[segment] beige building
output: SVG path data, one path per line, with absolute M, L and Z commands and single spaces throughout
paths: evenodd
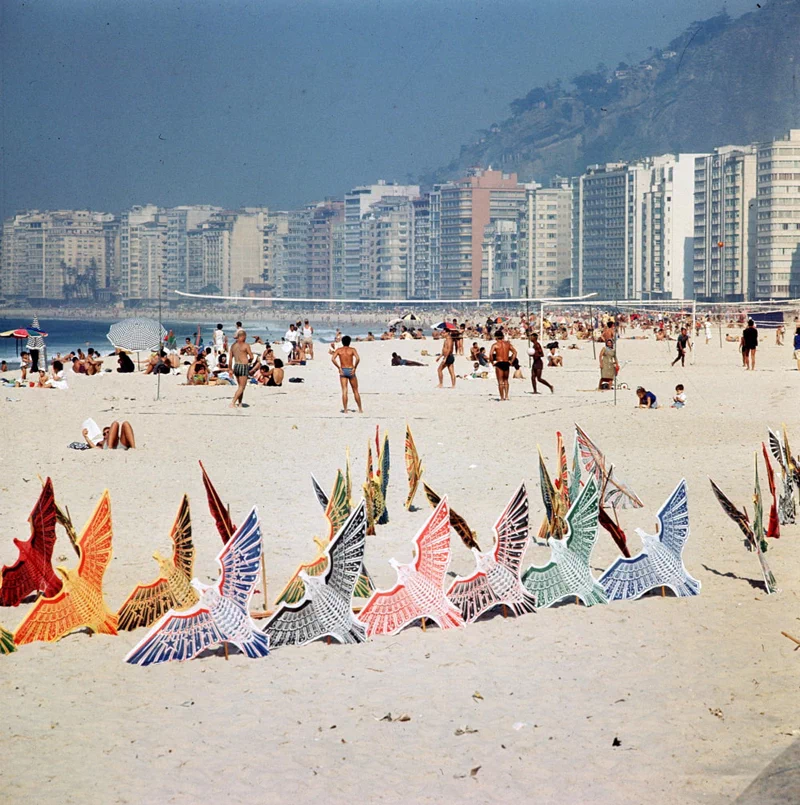
M 755 293 L 756 299 L 784 299 L 800 297 L 800 129 L 791 129 L 785 138 L 759 144 L 757 154 L 757 247 Z
M 107 261 L 107 228 L 114 218 L 111 214 L 81 210 L 40 211 L 23 212 L 5 221 L 3 228 L 2 255 L 0 259 L 0 288 L 5 296 L 45 300 L 94 299 L 97 291 L 106 288 L 110 279 Z

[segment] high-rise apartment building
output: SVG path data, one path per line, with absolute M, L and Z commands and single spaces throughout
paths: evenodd
M 307 259 L 307 274 L 308 296 L 317 299 L 333 298 L 334 254 L 334 229 L 336 225 L 344 222 L 344 201 L 328 200 L 315 205 L 311 213 L 308 230 Z
M 370 210 L 362 219 L 362 261 L 364 282 L 361 290 L 362 298 L 387 299 L 407 299 L 409 295 L 413 272 L 413 236 L 414 214 L 413 198 L 393 195 L 384 197 L 370 206 Z
M 712 154 L 695 157 L 693 255 L 693 283 L 694 297 L 701 301 L 745 301 L 755 298 L 756 258 L 756 181 L 757 145 L 741 146 L 730 145 L 715 149 Z
M 99 291 L 108 287 L 109 275 L 107 260 L 107 232 L 114 215 L 84 210 L 60 210 L 47 212 L 31 211 L 18 214 L 4 222 L 0 266 L 2 277 L 1 285 L 4 296 L 45 300 L 94 299 Z
M 569 180 L 556 176 L 548 188 L 535 183 L 527 184 L 525 202 L 519 218 L 519 286 L 517 295 L 526 295 L 540 298 L 570 295 L 573 243 L 572 220 L 573 191 Z
M 518 183 L 516 174 L 505 174 L 499 171 L 475 169 L 470 175 L 458 181 L 438 186 L 432 194 L 432 208 L 431 224 L 433 228 L 433 196 L 436 195 L 436 224 L 439 229 L 435 257 L 438 262 L 434 269 L 439 278 L 441 296 L 450 299 L 478 298 L 481 290 L 484 260 L 483 248 L 486 227 L 500 220 L 516 221 L 525 200 L 525 187 Z
M 499 219 L 484 227 L 484 237 L 482 247 L 482 268 L 480 298 L 504 298 L 517 297 L 520 289 L 519 242 L 518 221 Z
M 381 180 L 377 184 L 357 187 L 346 194 L 344 202 L 345 216 L 344 270 L 342 280 L 338 285 L 344 298 L 356 299 L 363 296 L 369 286 L 368 267 L 361 262 L 363 252 L 361 239 L 362 231 L 361 223 L 364 216 L 368 214 L 373 204 L 388 196 L 404 196 L 408 198 L 417 198 L 421 192 L 418 185 L 398 185 Z
M 784 299 L 800 297 L 800 129 L 793 129 L 783 138 L 759 144 L 757 154 L 757 248 L 755 294 L 757 299 Z
M 435 299 L 438 292 L 437 284 L 432 271 L 431 244 L 430 194 L 425 194 L 412 201 L 413 215 L 412 255 L 408 297 L 412 299 Z

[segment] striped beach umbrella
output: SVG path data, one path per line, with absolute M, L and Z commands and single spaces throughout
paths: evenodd
M 27 344 L 27 349 L 41 350 L 45 347 L 43 336 L 44 334 L 39 327 L 38 317 L 34 316 L 32 321 L 32 325 L 29 329 L 29 334 Z
M 107 337 L 110 342 L 114 347 L 134 352 L 141 351 L 154 351 L 158 350 L 166 337 L 167 333 L 157 320 L 138 317 L 123 320 L 111 325 Z

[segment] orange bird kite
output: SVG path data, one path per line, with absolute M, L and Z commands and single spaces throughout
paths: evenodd
M 109 493 L 106 489 L 82 532 L 77 544 L 80 560 L 77 569 L 67 569 L 57 565 L 56 570 L 63 578 L 62 590 L 56 596 L 39 599 L 15 632 L 16 646 L 36 641 L 53 642 L 78 629 L 87 628 L 93 632 L 111 634 L 117 634 L 117 616 L 107 608 L 103 595 L 102 584 L 104 575 L 112 556 L 112 529 Z

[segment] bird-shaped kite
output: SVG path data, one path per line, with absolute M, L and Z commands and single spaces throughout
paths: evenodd
M 13 634 L 0 626 L 0 655 L 13 653 L 16 649 Z
M 451 508 L 449 508 L 450 526 L 458 535 L 467 549 L 480 551 L 476 532 L 471 529 L 466 520 Z M 441 500 L 440 496 L 425 483 L 423 481 L 423 486 L 425 494 L 431 506 L 435 509 L 439 504 Z
M 564 518 L 569 508 L 568 486 L 565 479 L 566 475 L 559 472 L 559 485 L 554 484 L 547 468 L 541 450 L 537 445 L 539 457 L 540 485 L 546 515 L 540 527 L 537 541 L 545 545 L 547 538 L 563 539 L 565 528 Z M 564 471 L 567 463 L 563 463 Z
M 368 535 L 375 535 L 375 525 L 382 525 L 388 523 L 389 518 L 386 502 L 386 494 L 388 489 L 390 465 L 390 458 L 388 434 L 384 435 L 383 446 L 379 448 L 379 429 L 376 425 L 376 442 L 377 472 L 373 467 L 373 458 L 371 444 L 368 443 L 367 466 L 366 482 L 363 487 L 367 509 Z
M 112 527 L 110 507 L 110 495 L 106 489 L 77 541 L 80 559 L 77 569 L 67 569 L 57 565 L 56 570 L 63 578 L 62 590 L 54 597 L 40 598 L 14 633 L 17 646 L 36 641 L 55 641 L 76 630 L 84 628 L 96 633 L 117 634 L 117 619 L 115 614 L 108 609 L 103 596 L 103 578 L 112 556 Z
M 311 475 L 312 485 L 315 495 L 323 510 L 327 508 L 329 499 L 319 483 L 312 473 Z
M 465 626 L 464 622 L 458 610 L 446 597 L 442 586 L 450 559 L 450 525 L 447 499 L 443 498 L 415 538 L 416 556 L 414 563 L 402 565 L 391 558 L 390 563 L 397 573 L 398 581 L 394 588 L 386 592 L 375 591 L 359 615 L 359 619 L 366 627 L 367 636 L 395 634 L 416 620 L 426 618 L 433 620 L 443 629 Z
M 409 425 L 406 425 L 405 446 L 405 461 L 408 480 L 409 491 L 405 504 L 405 509 L 410 510 L 420 482 L 423 472 L 423 466 L 416 447 Z
M 291 604 L 298 603 L 304 597 L 305 589 L 303 577 L 320 576 L 328 569 L 328 556 L 326 550 L 331 541 L 350 515 L 350 507 L 347 495 L 346 482 L 340 469 L 337 473 L 333 488 L 325 510 L 325 518 L 327 522 L 327 533 L 325 539 L 313 538 L 317 548 L 317 554 L 311 562 L 301 564 L 289 580 L 276 600 L 276 604 L 286 603 Z M 362 569 L 356 584 L 355 597 L 368 598 L 375 588 L 366 569 Z
M 217 557 L 221 570 L 220 579 L 210 587 L 193 578 L 192 585 L 200 594 L 199 602 L 183 612 L 171 611 L 161 618 L 142 641 L 133 648 L 125 658 L 126 662 L 143 666 L 170 661 L 183 661 L 192 659 L 203 651 L 219 643 L 232 643 L 250 658 L 264 657 L 268 654 L 269 642 L 267 635 L 260 631 L 249 616 L 249 604 L 258 575 L 262 550 L 262 538 L 257 510 L 255 506 L 240 527 L 222 549 Z
M 520 577 L 520 567 L 529 542 L 528 519 L 528 499 L 524 482 L 515 493 L 494 526 L 495 543 L 492 550 L 482 553 L 475 548 L 476 571 L 468 578 L 456 578 L 446 595 L 459 610 L 467 623 L 475 621 L 483 613 L 498 605 L 509 606 L 516 615 L 534 611 L 535 601 L 523 586 Z
M 361 643 L 366 639 L 364 626 L 356 618 L 352 611 L 351 602 L 362 568 L 366 537 L 366 508 L 363 501 L 349 516 L 325 551 L 326 569 L 325 575 L 311 576 L 300 570 L 300 577 L 304 584 L 305 596 L 299 604 L 283 604 L 264 627 L 272 648 L 285 645 L 302 645 L 328 635 L 341 643 Z
M 770 491 L 771 501 L 768 518 L 768 523 L 766 531 L 766 537 L 771 538 L 780 538 L 780 524 L 777 509 L 777 499 L 775 478 L 774 473 L 767 449 L 765 444 L 762 441 L 762 451 L 765 464 L 767 471 L 768 483 L 768 487 Z
M 777 589 L 776 581 L 764 555 L 767 545 L 763 537 L 763 525 L 761 537 L 757 537 L 755 530 L 751 525 L 746 510 L 740 511 L 709 477 L 714 493 L 723 510 L 737 525 L 745 536 L 744 544 L 748 551 L 755 551 L 758 557 L 765 586 L 768 594 L 774 593 Z
M 160 575 L 150 584 L 137 586 L 120 609 L 118 615 L 118 627 L 120 631 L 150 626 L 170 610 L 184 610 L 198 602 L 198 595 L 192 584 L 195 553 L 192 537 L 190 510 L 188 496 L 184 495 L 170 535 L 173 543 L 172 558 L 165 558 L 157 551 L 152 555 L 160 567 Z
M 635 529 L 644 543 L 641 552 L 632 558 L 619 558 L 604 572 L 599 581 L 610 601 L 636 599 L 648 591 L 662 586 L 668 587 L 678 596 L 693 596 L 699 593 L 701 584 L 688 573 L 683 562 L 682 554 L 690 532 L 686 483 L 684 478 L 677 486 L 656 515 L 660 528 L 657 535 L 651 535 L 640 529 Z
M 49 597 L 56 595 L 60 591 L 62 584 L 61 579 L 56 575 L 51 564 L 53 551 L 56 539 L 56 511 L 52 481 L 48 477 L 29 517 L 31 532 L 30 538 L 24 541 L 15 538 L 13 541 L 19 552 L 16 562 L 10 566 L 4 566 L 0 572 L 0 606 L 18 606 L 27 596 L 40 592 Z
M 201 469 L 203 482 L 207 495 L 208 505 L 223 544 L 227 543 L 236 530 L 231 518 L 229 508 L 225 506 L 210 479 L 202 463 L 203 462 L 199 462 Z
M 780 468 L 783 484 L 779 494 L 778 507 L 779 524 L 783 525 L 794 524 L 796 519 L 796 509 L 794 497 L 794 484 L 793 475 L 787 460 L 785 447 L 781 440 L 772 430 L 768 429 L 770 449 Z
M 581 599 L 586 606 L 608 603 L 605 592 L 592 575 L 589 561 L 598 533 L 599 490 L 595 478 L 591 475 L 567 514 L 567 536 L 564 540 L 548 539 L 552 554 L 551 561 L 543 567 L 530 566 L 522 578 L 523 585 L 533 595 L 537 607 L 545 608 L 565 598 L 575 596 Z

